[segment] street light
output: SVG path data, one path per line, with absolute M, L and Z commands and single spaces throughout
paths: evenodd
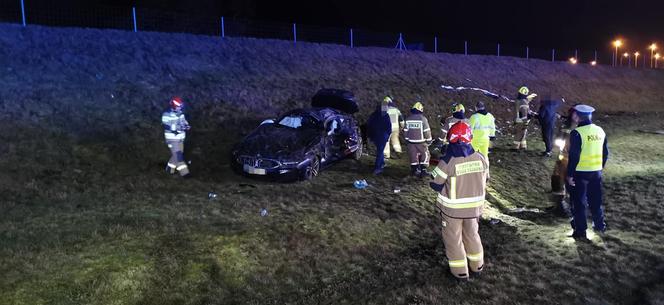
M 597 65 L 597 61 L 592 61 L 590 62 L 591 66 L 596 66 Z
M 620 59 L 620 66 L 622 66 L 623 57 L 626 58 L 630 59 L 629 58 L 629 53 L 625 52 L 621 58 Z M 631 65 L 631 61 L 628 65 L 628 66 Z
M 640 54 L 639 52 L 635 52 L 634 54 L 635 58 L 635 68 L 639 67 L 638 66 L 638 57 Z
M 649 47 L 649 48 L 651 51 L 651 59 L 650 57 L 651 68 L 653 68 L 653 56 L 654 52 L 657 48 L 656 44 L 654 43 L 652 43 Z
M 618 52 L 618 48 L 622 45 L 622 41 L 618 39 L 614 41 L 613 44 L 615 47 L 614 62 L 614 66 L 618 65 L 617 64 Z
M 654 57 L 655 58 L 655 62 L 654 67 L 656 68 L 658 67 L 657 62 L 658 64 L 658 59 L 661 57 L 659 53 L 656 53 Z
M 571 64 L 575 64 L 577 63 L 577 59 L 573 57 L 571 57 L 570 59 L 569 57 L 569 61 Z

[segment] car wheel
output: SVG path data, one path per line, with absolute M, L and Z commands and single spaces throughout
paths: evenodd
M 312 160 L 305 168 L 302 173 L 302 179 L 305 180 L 311 180 L 317 176 L 319 176 L 318 175 L 320 171 L 320 159 L 316 156 L 314 156 Z

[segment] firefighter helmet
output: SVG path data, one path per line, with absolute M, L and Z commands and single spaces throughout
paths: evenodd
M 172 109 L 176 109 L 181 107 L 185 104 L 184 103 L 180 97 L 176 96 L 170 100 L 170 105 Z
M 528 95 L 530 91 L 529 90 L 526 86 L 521 86 L 523 87 L 519 88 L 518 92 L 523 95 Z
M 454 103 L 452 106 L 452 111 L 453 113 L 460 112 L 465 112 L 465 107 L 460 103 Z
M 423 112 L 423 106 L 421 102 L 416 102 L 412 107 L 412 109 L 419 110 L 417 111 Z
M 447 136 L 450 143 L 458 143 L 459 141 L 465 143 L 470 143 L 472 139 L 472 131 L 469 125 L 463 121 L 459 121 L 452 126 L 449 131 Z

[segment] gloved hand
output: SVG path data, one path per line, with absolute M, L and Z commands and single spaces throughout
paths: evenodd
M 528 101 L 532 101 L 536 96 L 537 98 L 537 94 L 535 93 L 533 93 L 529 95 L 528 94 L 527 99 Z
M 443 190 L 444 186 L 443 184 L 437 184 L 433 182 L 430 182 L 429 184 L 431 188 L 437 192 L 441 192 Z

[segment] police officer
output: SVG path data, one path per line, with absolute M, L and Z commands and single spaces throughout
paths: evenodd
M 602 128 L 592 123 L 591 118 L 595 109 L 590 106 L 581 104 L 574 107 L 575 111 L 572 114 L 572 120 L 579 124 L 570 134 L 569 161 L 567 171 L 567 181 L 571 189 L 572 212 L 573 216 L 572 227 L 574 231 L 571 237 L 578 239 L 586 239 L 586 203 L 590 207 L 593 223 L 593 229 L 598 232 L 603 233 L 606 229 L 603 212 L 602 201 L 602 171 L 606 163 L 609 154 L 606 135 Z
M 171 152 L 171 157 L 167 164 L 166 169 L 168 173 L 173 174 L 177 171 L 181 176 L 186 177 L 190 175 L 188 167 L 184 159 L 184 143 L 186 135 L 186 131 L 190 130 L 190 126 L 185 117 L 183 112 L 184 104 L 180 97 L 173 97 L 170 101 L 170 109 L 164 112 L 161 118 L 164 131 L 165 140 L 168 147 Z
M 407 148 L 411 166 L 411 174 L 418 176 L 421 178 L 430 174 L 426 170 L 428 166 L 430 157 L 428 147 L 432 140 L 432 136 L 429 124 L 427 119 L 423 114 L 423 106 L 420 102 L 416 102 L 411 109 L 411 114 L 406 118 L 404 132 L 405 139 L 407 143 Z
M 385 147 L 384 152 L 385 158 L 390 158 L 391 154 L 390 146 L 394 150 L 397 157 L 402 153 L 402 148 L 399 139 L 400 130 L 404 128 L 405 124 L 403 116 L 390 97 L 386 96 L 384 99 L 384 103 L 386 103 L 388 107 L 387 110 L 387 114 L 389 115 L 392 128 L 390 136 L 387 144 Z
M 484 262 L 483 248 L 478 230 L 479 218 L 482 213 L 484 205 L 486 184 L 489 177 L 489 165 L 483 155 L 474 151 L 470 144 L 473 136 L 470 128 L 466 123 L 458 122 L 451 127 L 447 135 L 449 143 L 445 154 L 432 173 L 434 180 L 429 185 L 438 193 L 437 206 L 441 213 L 443 226 L 442 233 L 447 258 L 451 273 L 458 279 L 468 279 L 470 271 L 477 274 L 483 270 Z
M 488 162 L 489 158 L 488 157 L 490 142 L 495 136 L 496 129 L 494 116 L 491 113 L 487 112 L 485 104 L 480 100 L 475 107 L 476 112 L 470 118 L 469 124 L 472 130 L 473 137 L 471 143 L 475 151 L 476 151 L 482 154 Z
M 517 98 L 515 102 L 515 117 L 514 121 L 515 127 L 515 136 L 513 144 L 514 144 L 516 150 L 527 150 L 527 143 L 526 139 L 528 126 L 530 122 L 530 116 L 532 112 L 529 107 L 529 103 L 538 95 L 534 93 L 531 94 L 527 87 L 523 86 L 518 91 Z

